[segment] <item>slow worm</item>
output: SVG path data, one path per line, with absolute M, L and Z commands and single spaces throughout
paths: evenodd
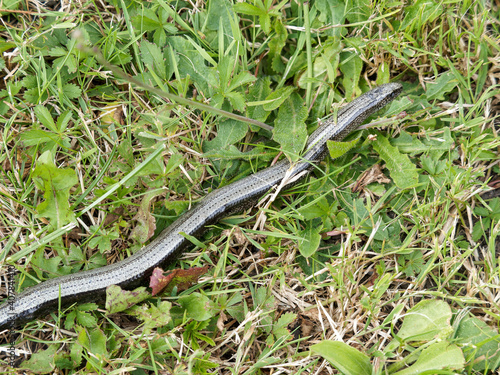
M 275 186 L 280 185 L 286 175 L 287 179 L 282 185 L 283 189 L 297 182 L 293 177 L 299 175 L 305 176 L 325 155 L 327 150 L 326 140 L 340 141 L 372 114 L 390 102 L 402 92 L 402 86 L 398 83 L 388 83 L 372 89 L 338 110 L 337 122 L 332 118 L 325 121 L 309 137 L 306 147 L 306 151 L 299 162 L 292 164 L 286 159 L 272 166 L 226 186 L 213 191 L 201 200 L 195 207 L 181 215 L 178 219 L 149 244 L 133 255 L 119 262 L 97 269 L 89 270 L 47 280 L 27 289 L 17 296 L 12 296 L 10 302 L 5 302 L 0 308 L 0 330 L 12 327 L 18 327 L 27 322 L 57 309 L 59 305 L 59 297 L 62 305 L 100 300 L 105 298 L 106 287 L 114 284 L 126 289 L 130 289 L 146 284 L 149 277 L 155 267 L 170 265 L 191 244 L 180 232 L 193 236 L 200 236 L 207 226 L 228 215 L 252 206 L 258 198 Z

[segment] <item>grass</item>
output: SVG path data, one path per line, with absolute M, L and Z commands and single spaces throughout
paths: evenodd
M 403 82 L 404 93 L 396 102 L 373 117 L 377 124 L 353 136 L 360 138 L 352 149 L 335 160 L 326 159 L 307 181 L 281 194 L 273 203 L 230 216 L 211 228 L 172 268 L 188 270 L 188 286 L 177 285 L 160 297 L 147 298 L 124 311 L 115 306 L 76 305 L 27 324 L 17 335 L 1 332 L 0 371 L 13 374 L 20 368 L 37 373 L 299 374 L 304 373 L 384 374 L 435 373 L 483 374 L 495 371 L 500 364 L 498 235 L 500 223 L 498 136 L 499 9 L 497 3 L 422 0 L 412 3 L 361 0 L 348 2 L 248 0 L 174 1 L 118 1 L 34 4 L 12 0 L 3 2 L 1 34 L 0 150 L 0 263 L 4 283 L 9 264 L 18 268 L 17 286 L 22 289 L 45 279 L 105 265 L 131 255 L 210 191 L 268 166 L 281 150 L 291 159 L 300 154 L 308 133 L 324 118 L 371 86 L 392 81 Z M 5 351 L 12 340 L 19 353 L 13 368 Z M 191 271 L 205 266 L 198 282 Z M 0 291 L 6 297 L 6 283 Z

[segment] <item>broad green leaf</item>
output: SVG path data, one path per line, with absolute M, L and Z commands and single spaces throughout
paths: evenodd
M 232 70 L 234 66 L 235 59 L 234 56 L 224 55 L 218 62 L 217 66 L 213 67 L 212 69 L 219 78 L 219 82 L 218 83 L 219 87 L 219 91 L 223 94 L 227 91 L 226 89 L 229 85 L 229 81 L 232 74 Z
M 359 86 L 359 81 L 363 67 L 363 62 L 361 58 L 354 52 L 344 52 L 340 54 L 340 69 L 343 74 L 343 84 L 345 91 L 345 97 L 349 102 L 356 97 L 361 93 Z
M 473 355 L 472 361 L 474 370 L 483 373 L 485 369 L 492 371 L 496 370 L 500 363 L 500 336 L 497 330 L 489 326 L 481 320 L 473 316 L 467 316 L 460 321 L 454 337 L 458 342 L 462 344 L 462 350 L 466 356 Z
M 55 370 L 54 357 L 58 349 L 58 345 L 49 345 L 46 350 L 40 350 L 35 353 L 33 353 L 29 359 L 23 362 L 21 368 L 32 371 L 35 373 L 51 373 Z
M 431 82 L 427 84 L 426 96 L 428 100 L 436 99 L 439 100 L 443 100 L 445 99 L 444 95 L 449 92 L 453 90 L 458 84 L 458 80 L 456 79 L 451 71 L 447 71 L 438 77 L 435 82 Z
M 47 128 L 53 132 L 57 132 L 57 129 L 54 121 L 48 109 L 42 105 L 38 105 L 34 108 L 34 112 L 38 121 Z
M 295 321 L 297 317 L 297 314 L 291 313 L 286 313 L 282 315 L 281 315 L 277 322 L 273 325 L 273 334 L 277 335 L 279 338 L 279 334 L 285 334 L 284 331 L 285 330 L 289 333 L 287 329 L 288 325 Z
M 62 256 L 54 256 L 49 258 L 45 257 L 44 247 L 39 247 L 35 252 L 32 258 L 32 264 L 37 267 L 35 269 L 37 275 L 42 276 L 42 270 L 46 272 L 51 275 L 56 275 L 61 276 L 68 273 L 68 268 L 65 266 L 61 268 L 61 264 Z
M 95 328 L 89 332 L 90 340 L 90 344 L 89 351 L 94 355 L 95 355 L 104 357 L 108 355 L 106 346 L 107 338 L 103 331 L 101 329 Z
M 393 375 L 417 375 L 426 373 L 428 374 L 435 373 L 432 371 L 463 369 L 465 362 L 463 354 L 459 347 L 446 341 L 442 341 L 431 345 L 425 349 L 424 349 L 415 363 L 406 369 L 397 372 Z
M 241 93 L 237 92 L 230 92 L 226 93 L 226 96 L 229 100 L 233 108 L 242 113 L 245 109 L 245 99 L 243 95 Z M 245 125 L 244 122 L 243 125 Z
M 431 156 L 422 156 L 420 160 L 421 160 L 421 164 L 423 169 L 429 173 L 431 175 L 436 176 L 440 174 L 446 170 L 447 168 L 447 161 L 437 159 Z
M 33 178 L 38 189 L 44 191 L 44 201 L 37 206 L 38 213 L 37 217 L 45 217 L 49 218 L 51 227 L 54 229 L 60 228 L 69 223 L 75 221 L 75 216 L 68 203 L 70 190 L 78 181 L 75 171 L 70 168 L 59 169 L 54 165 L 52 154 L 47 151 L 41 155 L 37 161 L 35 169 L 33 173 Z
M 372 375 L 372 366 L 369 357 L 356 349 L 342 342 L 326 340 L 311 346 L 311 351 L 321 356 L 345 375 Z
M 269 42 L 269 52 L 268 57 L 271 62 L 271 68 L 276 72 L 281 73 L 285 71 L 285 66 L 282 60 L 282 50 L 285 46 L 288 35 L 287 31 L 280 19 L 275 21 L 274 29 L 275 33 L 271 36 L 271 40 Z M 260 17 L 260 21 L 262 25 L 264 31 L 267 35 L 270 31 L 270 19 L 267 14 Z
M 347 20 L 351 23 L 356 23 L 360 22 L 367 21 L 373 12 L 371 4 L 373 3 L 369 0 L 352 0 L 347 2 L 346 3 L 346 16 Z
M 437 300 L 423 300 L 408 311 L 404 316 L 403 324 L 397 334 L 397 337 L 405 342 L 424 341 L 429 341 L 438 336 L 449 334 L 451 329 L 450 322 L 452 314 L 449 306 L 446 302 Z
M 119 286 L 115 285 L 111 285 L 106 288 L 106 302 L 105 307 L 109 314 L 111 314 L 123 311 L 150 297 L 150 293 L 148 293 L 145 287 L 139 287 L 132 291 L 122 290 Z
M 380 65 L 377 70 L 377 77 L 376 81 L 377 85 L 379 85 L 387 83 L 390 81 L 390 66 L 388 62 L 387 61 L 383 61 Z
M 60 115 L 57 120 L 57 128 L 59 133 L 61 133 L 65 131 L 67 127 L 69 122 L 72 118 L 72 112 L 68 110 L 67 110 Z
M 246 70 L 245 72 L 241 72 L 231 79 L 230 84 L 228 91 L 232 91 L 239 87 L 255 81 L 256 81 L 256 77 L 248 72 Z
M 134 315 L 145 323 L 144 327 L 148 333 L 151 329 L 164 326 L 171 321 L 171 313 L 172 303 L 167 301 L 163 301 L 159 303 L 160 304 L 147 306 L 147 304 L 133 306 L 133 307 L 127 311 Z
M 243 2 L 242 3 L 238 3 L 234 4 L 233 9 L 236 12 L 248 15 L 259 16 L 263 14 L 266 14 L 266 11 L 254 5 Z
M 307 222 L 304 230 L 300 231 L 299 235 L 302 237 L 298 244 L 299 250 L 302 256 L 306 258 L 310 257 L 315 253 L 319 246 L 321 239 L 320 233 L 322 229 L 322 226 L 317 224 L 315 221 L 312 220 Z
M 193 319 L 197 321 L 206 321 L 214 316 L 214 309 L 213 302 L 207 297 L 199 293 L 195 292 L 188 295 L 184 295 L 178 298 L 178 302 L 186 312 L 188 317 Z
M 285 86 L 268 95 L 265 100 L 268 101 L 273 101 L 263 105 L 264 110 L 269 111 L 271 111 L 281 106 L 289 97 L 295 89 L 294 87 L 290 86 Z
M 410 154 L 414 154 L 424 152 L 428 150 L 429 146 L 424 145 L 416 136 L 413 136 L 406 132 L 407 131 L 402 130 L 399 137 L 390 139 L 392 145 L 398 148 L 401 152 Z
M 70 83 L 68 83 L 63 85 L 62 90 L 63 94 L 69 99 L 75 99 L 81 97 L 81 90 L 77 85 Z
M 141 15 L 136 16 L 131 18 L 133 26 L 138 30 L 145 31 L 155 31 L 162 27 L 156 15 L 152 10 L 148 9 L 144 9 Z
M 67 315 L 64 324 L 65 328 L 69 330 L 75 326 L 75 321 L 80 325 L 86 327 L 95 327 L 97 324 L 97 319 L 87 311 L 95 311 L 100 307 L 94 303 L 87 303 L 85 304 L 79 305 L 68 314 Z
M 166 79 L 166 69 L 165 65 L 164 56 L 160 48 L 155 44 L 151 43 L 147 40 L 143 40 L 140 45 L 140 50 L 142 61 L 162 79 Z
M 268 13 L 264 13 L 259 16 L 259 21 L 262 28 L 265 34 L 269 34 L 271 30 L 271 19 L 269 14 Z
M 56 46 L 58 47 L 51 48 L 49 51 L 49 56 L 54 57 L 59 57 L 64 56 L 66 55 L 68 51 L 64 48 L 60 46 Z
M 219 122 L 217 129 L 217 136 L 213 140 L 205 142 L 203 147 L 205 152 L 213 150 L 219 150 L 226 149 L 240 140 L 245 136 L 248 130 L 248 125 L 242 122 L 230 119 L 225 121 Z
M 307 116 L 307 110 L 304 105 L 302 98 L 297 93 L 293 93 L 280 107 L 273 131 L 273 139 L 281 144 L 281 149 L 293 160 L 297 160 L 306 143 L 307 137 L 307 131 L 305 123 Z
M 329 151 L 329 154 L 332 159 L 335 159 L 343 155 L 349 151 L 351 149 L 355 147 L 359 139 L 359 137 L 350 141 L 345 142 L 341 141 L 334 141 L 328 140 L 327 143 L 327 147 Z
M 266 344 L 271 346 L 279 340 L 283 341 L 290 340 L 291 336 L 290 332 L 287 327 L 291 323 L 296 319 L 297 315 L 292 313 L 286 313 L 281 315 L 277 322 L 272 323 L 272 334 L 269 335 L 266 340 Z
M 322 24 L 335 25 L 341 25 L 345 23 L 345 2 L 341 0 L 316 0 L 315 5 L 320 12 L 319 20 Z M 336 27 L 328 29 L 325 33 L 330 36 L 339 37 L 345 33 L 345 28 Z
M 38 129 L 32 129 L 22 133 L 20 136 L 25 146 L 31 146 L 52 141 L 56 143 L 60 142 L 60 138 L 53 133 Z
M 198 89 L 198 90 L 206 95 L 211 95 L 209 88 L 208 82 L 213 74 L 208 66 L 207 66 L 203 57 L 190 42 L 183 37 L 179 36 L 172 36 L 166 38 L 167 45 L 171 46 L 174 53 L 171 57 L 171 62 L 175 61 L 177 66 L 180 77 L 175 77 L 178 79 L 183 79 L 189 77 Z
M 271 91 L 270 86 L 270 77 L 267 76 L 263 78 L 260 78 L 250 87 L 249 92 L 247 97 L 249 102 L 257 102 L 264 101 L 266 97 L 270 95 Z M 264 109 L 263 105 L 251 106 L 247 105 L 247 113 L 248 117 L 252 118 L 259 121 L 264 122 L 267 118 L 270 112 Z
M 430 149 L 430 156 L 437 160 L 441 158 L 442 155 L 448 153 L 453 147 L 454 141 L 451 135 L 451 131 L 449 127 L 445 127 L 441 136 L 437 138 L 433 138 L 423 141 Z
M 415 166 L 405 154 L 401 154 L 397 148 L 392 146 L 387 139 L 382 134 L 378 133 L 376 139 L 372 144 L 374 149 L 385 162 L 391 177 L 396 185 L 401 189 L 409 188 L 418 183 L 418 173 Z

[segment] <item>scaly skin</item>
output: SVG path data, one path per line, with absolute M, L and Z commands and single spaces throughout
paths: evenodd
M 369 116 L 390 102 L 402 92 L 402 86 L 398 83 L 390 83 L 378 87 L 362 95 L 346 105 L 338 113 L 337 123 L 331 118 L 322 123 L 309 137 L 305 153 L 299 162 L 292 165 L 286 160 L 210 193 L 193 208 L 186 212 L 162 232 L 158 237 L 135 254 L 124 260 L 101 268 L 85 271 L 48 280 L 27 289 L 13 299 L 11 303 L 5 302 L 0 308 L 0 330 L 21 325 L 58 308 L 60 299 L 62 305 L 66 306 L 70 304 L 101 300 L 105 298 L 106 287 L 114 284 L 126 289 L 130 289 L 147 284 L 147 280 L 154 268 L 168 266 L 189 246 L 189 242 L 180 232 L 193 236 L 200 236 L 206 227 L 223 217 L 250 206 L 261 196 L 275 186 L 280 184 L 286 175 L 288 181 L 300 174 L 302 179 L 327 152 L 326 140 L 339 141 L 356 128 Z M 284 182 L 282 188 L 290 187 L 295 182 Z

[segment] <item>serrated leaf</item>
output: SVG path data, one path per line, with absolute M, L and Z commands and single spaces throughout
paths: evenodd
M 95 327 L 97 324 L 97 319 L 93 316 L 90 314 L 86 312 L 77 310 L 76 313 L 76 320 L 78 324 L 84 327 Z M 66 329 L 70 329 L 73 327 L 69 327 Z
M 78 61 L 75 55 L 74 54 L 70 54 L 66 60 L 65 64 L 68 70 L 68 73 L 74 73 L 77 71 L 78 67 Z
M 39 92 L 38 88 L 31 88 L 24 91 L 23 96 L 24 100 L 32 104 L 36 104 L 40 102 L 44 102 L 48 97 L 48 95 L 47 91 L 45 91 L 41 93 Z
M 56 129 L 55 123 L 48 109 L 42 105 L 38 105 L 34 108 L 34 112 L 38 121 L 47 128 L 53 132 L 57 132 L 57 127 Z
M 65 56 L 68 52 L 65 48 L 58 46 L 57 47 L 51 48 L 49 51 L 48 55 L 52 57 L 58 57 Z
M 282 315 L 281 315 L 277 322 L 273 323 L 272 333 L 275 337 L 276 340 L 281 339 L 289 339 L 291 336 L 290 332 L 287 327 L 290 324 L 296 319 L 297 315 L 292 313 L 286 313 Z
M 61 133 L 65 131 L 70 120 L 71 120 L 72 116 L 72 112 L 68 110 L 67 110 L 60 115 L 57 120 L 57 128 L 59 133 Z
M 372 366 L 369 357 L 356 349 L 342 342 L 326 340 L 311 346 L 311 351 L 321 356 L 345 375 L 372 375 Z
M 62 90 L 64 94 L 65 95 L 66 95 L 68 99 L 75 99 L 80 97 L 82 92 L 80 88 L 76 85 L 71 83 L 68 83 L 63 85 Z
M 305 145 L 307 138 L 307 131 L 305 123 L 307 116 L 307 110 L 304 105 L 302 98 L 297 93 L 293 93 L 280 107 L 273 131 L 273 139 L 279 143 L 280 143 L 282 151 L 286 153 L 289 158 L 294 161 L 298 160 L 299 156 Z
M 405 189 L 414 186 L 418 181 L 418 173 L 416 167 L 405 154 L 401 154 L 397 148 L 392 146 L 387 139 L 382 134 L 378 133 L 377 138 L 372 144 L 374 149 L 385 162 L 391 177 L 396 185 L 401 189 Z
M 263 105 L 264 110 L 269 111 L 271 111 L 279 107 L 285 102 L 295 89 L 294 87 L 289 86 L 285 86 L 268 95 L 265 99 L 267 101 L 273 101 Z
M 226 94 L 226 96 L 229 100 L 233 108 L 239 111 L 239 112 L 243 112 L 245 109 L 245 99 L 243 95 L 237 92 L 230 92 Z
M 140 51 L 142 60 L 146 66 L 150 69 L 156 73 L 161 79 L 166 79 L 166 68 L 163 54 L 160 48 L 155 44 L 151 43 L 147 40 L 143 40 L 140 45 Z
M 430 148 L 429 155 L 437 160 L 441 158 L 442 155 L 450 151 L 453 147 L 454 141 L 451 135 L 451 131 L 449 127 L 444 127 L 442 135 L 438 138 L 433 138 L 424 140 L 425 145 Z
M 284 72 L 285 66 L 282 60 L 282 49 L 285 47 L 288 36 L 287 30 L 279 19 L 275 23 L 275 28 L 274 26 L 275 33 L 269 42 L 269 52 L 268 57 L 271 61 L 271 66 L 274 71 L 280 73 Z M 260 17 L 260 21 L 262 25 L 264 31 L 267 35 L 270 31 L 270 20 L 269 15 L 264 16 Z
M 33 176 L 35 183 L 39 189 L 44 191 L 44 201 L 37 206 L 38 217 L 45 217 L 49 218 L 52 229 L 60 228 L 69 223 L 75 221 L 75 216 L 68 203 L 70 190 L 78 181 L 75 171 L 70 168 L 58 169 L 52 161 L 53 158 L 51 153 L 48 151 L 41 155 L 37 161 Z

